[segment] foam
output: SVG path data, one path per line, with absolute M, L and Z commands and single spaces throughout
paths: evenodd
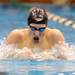
M 34 50 L 32 51 L 36 51 L 32 53 L 31 56 L 29 56 L 23 53 L 30 52 L 32 49 L 27 48 L 26 47 L 22 49 L 19 49 L 15 46 L 17 45 L 12 45 L 10 48 L 10 46 L 6 44 L 6 39 L 5 38 L 2 40 L 0 40 L 0 59 L 31 59 L 40 61 L 45 60 L 75 60 L 75 45 L 69 45 L 68 43 L 64 43 L 64 44 L 59 46 L 59 45 L 54 46 L 51 50 L 50 48 L 46 53 L 46 51 L 40 52 L 40 49 L 35 48 L 37 49 L 33 49 Z

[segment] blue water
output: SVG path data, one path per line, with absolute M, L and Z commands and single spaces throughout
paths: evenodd
M 12 60 L 6 59 L 8 60 L 0 60 L 0 75 L 75 75 L 75 62 L 73 61 L 55 61 L 57 60 L 53 61 L 43 61 L 39 62 L 41 61 L 27 60 Z M 8 33 L 14 29 L 19 28 L 23 28 L 27 26 L 27 25 L 28 10 L 27 9 L 7 8 L 3 8 L 1 5 L 0 8 L 0 39 L 2 39 L 8 35 Z M 58 15 L 68 18 L 68 19 L 75 20 L 75 7 L 67 7 L 67 6 L 65 7 L 45 5 L 37 5 L 35 4 L 30 6 L 35 6 L 42 7 L 47 9 L 51 12 L 56 13 L 54 14 Z M 72 27 L 67 27 L 63 25 L 56 22 L 50 21 L 49 20 L 48 25 L 51 28 L 56 28 L 60 29 L 63 33 L 65 37 L 65 41 L 70 44 L 73 44 L 74 46 L 75 42 L 75 29 L 70 28 Z
M 37 62 L 39 61 L 29 60 L 1 60 L 0 63 L 0 72 L 3 73 L 3 72 L 7 74 L 8 75 L 60 75 L 62 72 L 62 75 L 75 75 L 75 62 L 69 61 L 70 62 L 66 61 L 41 61 Z

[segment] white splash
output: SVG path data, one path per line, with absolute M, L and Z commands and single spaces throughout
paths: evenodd
M 40 52 L 40 49 L 31 49 L 24 47 L 26 48 L 20 49 L 16 48 L 15 45 L 11 45 L 13 46 L 11 47 L 5 43 L 7 42 L 4 40 L 6 39 L 0 41 L 0 59 L 34 59 L 39 61 L 46 60 L 75 60 L 75 45 L 70 45 L 66 43 L 62 44 L 64 45 L 59 46 L 57 45 L 51 49 L 47 51 L 44 51 Z

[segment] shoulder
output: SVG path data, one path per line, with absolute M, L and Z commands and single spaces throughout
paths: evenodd
M 57 38 L 55 37 L 59 38 L 59 37 L 64 39 L 64 35 L 63 34 L 60 30 L 56 29 L 51 29 L 47 28 L 46 30 L 46 34 L 48 38 L 51 37 Z
M 59 30 L 57 29 L 48 29 L 48 34 L 47 35 L 48 39 L 50 39 L 59 44 L 61 44 L 65 41 L 63 33 Z
M 60 30 L 56 29 L 52 29 L 53 34 L 60 34 L 58 35 L 62 34 L 63 36 L 63 34 Z
M 11 35 L 24 35 L 24 33 L 25 33 L 29 30 L 27 29 L 16 29 L 12 31 L 8 34 Z
M 56 38 L 64 40 L 64 35 L 61 31 L 57 29 L 53 29 L 52 31 L 52 35 L 55 39 Z
M 7 37 L 7 41 L 8 41 L 11 42 L 9 41 L 19 40 L 23 40 L 25 35 L 26 35 L 26 34 L 28 30 L 26 29 L 16 29 L 12 31 L 11 31 Z
M 63 34 L 60 30 L 56 29 L 52 29 L 48 28 L 47 27 L 46 32 L 52 35 L 53 35 L 60 34 L 58 35 L 62 34 L 63 36 Z

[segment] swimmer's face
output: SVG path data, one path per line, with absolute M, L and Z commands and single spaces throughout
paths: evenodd
M 42 37 L 47 26 L 44 24 L 30 24 L 29 28 L 30 26 L 30 31 L 32 36 L 35 41 L 37 41 Z

